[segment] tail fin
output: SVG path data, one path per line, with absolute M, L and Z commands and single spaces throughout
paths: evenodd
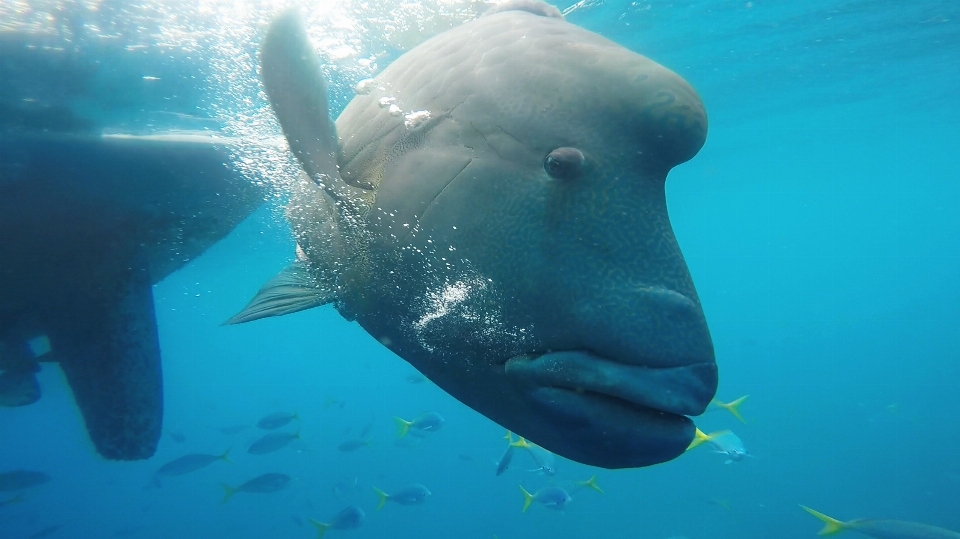
M 530 444 L 526 441 L 524 437 L 520 436 L 517 441 L 510 442 L 510 446 L 519 448 L 530 449 Z
M 403 419 L 395 416 L 394 419 L 397 425 L 397 438 L 400 439 L 404 437 L 408 432 L 412 422 Z
M 526 491 L 522 485 L 518 486 L 524 496 L 524 502 L 522 512 L 526 512 L 535 498 L 535 496 Z
M 847 529 L 848 524 L 835 519 L 805 506 L 801 505 L 800 507 L 810 514 L 822 521 L 825 525 L 817 534 L 822 536 L 833 535 Z
M 226 503 L 237 491 L 237 489 L 225 484 L 221 484 L 221 485 L 225 492 L 224 498 L 219 502 L 222 504 Z
M 317 528 L 318 532 L 318 539 L 321 539 L 329 528 L 331 524 L 323 523 L 309 518 L 309 522 Z
M 505 436 L 504 434 L 504 438 L 508 443 L 509 444 L 513 442 L 513 435 L 511 431 L 507 430 Z
M 708 435 L 704 433 L 698 428 L 696 428 L 694 438 L 686 450 L 688 451 L 706 442 L 708 442 L 713 439 L 713 435 Z
M 379 501 L 376 509 L 379 510 L 383 508 L 389 497 L 389 495 L 383 491 L 375 487 L 372 488 L 379 497 Z
M 596 474 L 589 479 L 585 481 L 578 482 L 577 485 L 581 487 L 585 487 L 590 488 L 604 495 L 604 491 L 600 488 L 596 482 Z
M 712 402 L 717 406 L 726 410 L 729 412 L 742 423 L 746 423 L 739 411 L 739 407 L 750 395 L 745 395 L 737 399 L 728 403 L 724 403 L 716 399 Z
M 233 463 L 232 462 L 229 458 L 229 454 L 232 449 L 233 448 L 226 450 L 219 458 L 224 461 L 229 463 Z

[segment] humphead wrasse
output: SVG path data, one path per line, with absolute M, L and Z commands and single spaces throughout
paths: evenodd
M 583 463 L 610 468 L 647 466 L 676 458 L 694 439 L 694 425 L 687 416 L 701 414 L 714 396 L 718 374 L 705 316 L 668 219 L 664 188 L 668 171 L 696 155 L 706 138 L 707 118 L 697 93 L 677 74 L 603 37 L 566 22 L 556 8 L 539 2 L 515 0 L 496 6 L 484 16 L 443 33 L 406 52 L 364 87 L 333 124 L 328 115 L 326 84 L 318 58 L 297 13 L 285 12 L 268 29 L 260 54 L 262 83 L 290 146 L 306 174 L 292 194 L 287 211 L 297 242 L 297 261 L 268 283 L 231 323 L 290 313 L 328 303 L 461 402 L 552 452 Z

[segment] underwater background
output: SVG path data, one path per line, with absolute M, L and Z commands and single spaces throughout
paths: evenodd
M 21 500 L 0 507 L 0 538 L 55 537 L 219 538 L 316 537 L 308 519 L 326 521 L 350 504 L 364 509 L 367 518 L 357 530 L 329 530 L 327 537 L 410 537 L 804 538 L 814 536 L 821 524 L 798 508 L 801 503 L 843 520 L 865 517 L 910 520 L 960 531 L 960 309 L 960 100 L 960 2 L 855 0 L 635 2 L 587 0 L 559 5 L 568 21 L 599 33 L 677 72 L 698 91 L 710 121 L 707 143 L 695 158 L 671 171 L 666 186 L 671 221 L 700 295 L 716 350 L 722 402 L 750 395 L 740 408 L 745 424 L 717 407 L 695 420 L 703 432 L 733 429 L 753 457 L 730 463 L 704 446 L 665 464 L 634 470 L 598 470 L 557 457 L 557 475 L 539 475 L 524 454 L 500 477 L 493 471 L 505 448 L 504 429 L 450 397 L 329 306 L 240 326 L 221 326 L 268 279 L 293 260 L 294 244 L 280 207 L 283 187 L 297 170 L 289 154 L 267 144 L 235 147 L 230 165 L 269 189 L 264 205 L 223 240 L 154 287 L 164 371 L 164 435 L 154 458 L 136 462 L 108 462 L 95 453 L 58 365 L 45 362 L 39 378 L 44 397 L 33 406 L 0 409 L 0 470 L 42 470 L 51 480 L 25 491 Z M 23 96 L 60 107 L 64 117 L 90 128 L 129 133 L 208 128 L 254 142 L 279 136 L 256 77 L 256 50 L 264 29 L 281 5 L 270 2 L 62 2 L 2 0 L 0 16 L 0 114 L 13 123 Z M 483 11 L 479 3 L 355 1 L 301 4 L 331 80 L 331 105 L 336 113 L 350 100 L 352 87 L 425 38 Z M 604 492 L 571 488 L 573 499 L 562 513 L 535 506 L 525 513 L 519 486 L 574 485 L 593 476 Z M 270 455 L 250 455 L 245 449 L 265 432 L 253 425 L 275 412 L 297 413 L 299 419 L 281 428 L 302 437 Z M 230 449 L 230 459 L 185 475 L 154 480 L 159 466 L 188 453 L 221 454 Z M 294 477 L 285 490 L 263 495 L 238 494 L 222 505 L 224 489 L 270 471 Z M 446 419 L 443 428 L 421 439 L 396 441 L 394 416 L 410 419 L 434 411 Z M 378 505 L 374 487 L 391 492 L 415 482 L 433 493 L 422 506 Z M 346 452 L 339 445 L 361 437 L 371 443 Z M 22 55 L 25 41 L 41 53 Z

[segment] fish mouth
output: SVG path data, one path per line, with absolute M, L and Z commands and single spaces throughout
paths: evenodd
M 506 375 L 531 389 L 548 388 L 572 391 L 587 399 L 595 397 L 613 398 L 644 413 L 656 412 L 681 416 L 702 414 L 714 396 L 718 381 L 716 362 L 710 361 L 672 367 L 651 367 L 617 361 L 597 355 L 587 350 L 564 350 L 520 355 L 509 358 L 504 365 Z

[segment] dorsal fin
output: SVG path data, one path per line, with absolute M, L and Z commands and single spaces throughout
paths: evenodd
M 298 11 L 289 9 L 272 22 L 262 43 L 260 58 L 262 82 L 276 116 L 292 151 L 309 177 L 324 189 L 338 204 L 341 209 L 361 214 L 365 212 L 370 203 L 371 192 L 345 183 L 340 176 L 338 164 L 338 144 L 335 126 L 329 115 L 326 82 L 321 69 L 320 61 L 309 40 Z

